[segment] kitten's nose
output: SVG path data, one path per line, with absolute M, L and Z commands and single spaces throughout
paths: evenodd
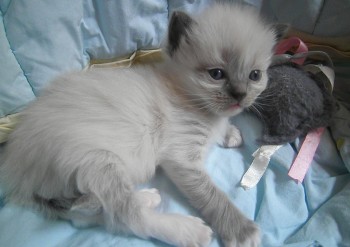
M 240 85 L 233 85 L 232 83 L 228 82 L 226 85 L 228 94 L 232 97 L 238 101 L 240 101 L 244 98 L 245 98 L 247 94 L 245 89 L 244 86 Z M 237 84 L 236 82 L 235 84 Z
M 232 91 L 230 91 L 230 95 L 238 101 L 240 101 L 247 95 L 246 92 Z

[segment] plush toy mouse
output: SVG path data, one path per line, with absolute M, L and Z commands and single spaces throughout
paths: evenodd
M 273 154 L 285 143 L 292 142 L 298 137 L 306 136 L 297 156 L 290 168 L 288 175 L 301 183 L 311 162 L 325 127 L 330 124 L 336 104 L 332 96 L 332 92 L 334 77 L 333 64 L 327 53 L 314 51 L 308 52 L 305 44 L 299 38 L 292 38 L 284 41 L 277 49 L 282 47 L 282 51 L 278 55 L 274 56 L 272 64 L 268 70 L 269 81 L 267 87 L 262 93 L 250 109 L 263 121 L 263 131 L 262 136 L 258 141 L 263 145 L 253 154 L 254 159 L 251 165 L 242 178 L 241 185 L 244 189 L 249 189 L 255 186 L 263 175 Z M 284 45 L 288 48 L 284 50 Z
M 267 88 L 260 96 L 252 108 L 262 120 L 264 126 L 262 138 L 259 141 L 263 144 L 282 144 L 294 141 L 297 137 L 304 136 L 310 131 L 321 127 L 325 127 L 329 125 L 332 118 L 335 102 L 331 93 L 331 86 L 327 85 L 334 78 L 328 78 L 324 69 L 327 68 L 333 73 L 331 60 L 327 54 L 322 52 L 307 52 L 307 47 L 300 39 L 293 37 L 280 43 L 277 47 L 277 52 L 281 55 L 276 55 L 272 64 L 268 70 L 269 79 Z M 319 68 L 315 70 L 309 68 Z
M 260 96 L 253 107 L 258 116 L 262 119 L 264 127 L 262 137 L 259 141 L 263 144 L 282 144 L 294 141 L 297 137 L 304 136 L 310 131 L 321 127 L 325 127 L 329 125 L 331 120 L 334 107 L 334 101 L 332 96 L 325 83 L 316 76 L 311 73 L 306 71 L 300 66 L 292 62 L 288 62 L 271 66 L 268 71 L 269 80 L 267 88 Z

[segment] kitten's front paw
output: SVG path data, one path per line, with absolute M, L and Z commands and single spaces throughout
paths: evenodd
M 223 239 L 224 246 L 227 247 L 258 247 L 260 243 L 261 239 L 260 235 L 260 231 L 257 225 L 253 222 L 249 220 L 247 220 L 244 225 L 242 225 L 238 231 L 234 233 L 234 238 L 227 240 Z
M 224 139 L 223 146 L 223 147 L 227 148 L 231 148 L 240 146 L 243 142 L 243 141 L 240 130 L 236 128 L 237 127 L 231 125 L 230 127 L 229 125 L 226 135 Z
M 179 224 L 180 228 L 174 230 L 172 234 L 177 236 L 178 243 L 176 243 L 177 246 L 186 247 L 205 247 L 209 245 L 211 241 L 212 236 L 212 232 L 211 228 L 206 225 L 200 218 L 191 216 L 184 216 L 177 218 L 182 222 Z

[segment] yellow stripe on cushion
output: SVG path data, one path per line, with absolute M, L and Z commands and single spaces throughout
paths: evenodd
M 100 59 L 92 60 L 91 59 L 90 64 L 89 68 L 110 67 L 129 67 L 133 65 L 140 64 L 158 62 L 162 61 L 162 54 L 161 49 L 158 49 L 154 50 L 139 50 L 124 58 L 112 59 L 98 60 Z
M 15 114 L 9 115 L 8 116 L 1 118 L 0 119 L 0 143 L 3 143 L 7 141 L 8 135 L 12 132 L 16 125 L 19 121 L 19 113 Z

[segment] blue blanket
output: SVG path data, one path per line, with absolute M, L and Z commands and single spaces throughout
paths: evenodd
M 92 60 L 106 62 L 125 56 L 139 49 L 154 49 L 159 47 L 165 34 L 169 15 L 174 9 L 194 12 L 210 4 L 210 0 L 193 1 L 187 0 L 161 1 L 157 0 L 102 1 L 64 0 L 57 1 L 22 0 L 0 0 L 0 118 L 20 111 L 40 93 L 53 77 L 67 71 L 84 69 Z M 303 183 L 298 184 L 286 175 L 303 140 L 298 139 L 293 143 L 284 145 L 272 157 L 269 167 L 261 180 L 255 188 L 245 191 L 239 185 L 242 176 L 253 160 L 252 153 L 259 147 L 255 140 L 261 135 L 261 123 L 252 114 L 244 113 L 231 120 L 241 129 L 245 145 L 235 149 L 223 149 L 217 146 L 213 147 L 207 160 L 205 166 L 212 179 L 249 218 L 257 222 L 262 231 L 262 247 L 282 246 L 295 247 L 318 246 L 330 247 L 337 246 L 350 246 L 350 112 L 344 107 L 340 107 L 334 123 L 324 134 L 314 159 Z M 9 203 L 5 204 L 0 198 L 0 246 L 22 247 L 45 246 L 168 246 L 156 240 L 144 240 L 131 236 L 112 235 L 99 228 L 75 229 L 69 222 L 58 220 L 52 221 L 33 211 Z M 338 8 L 338 12 L 334 11 L 338 4 L 322 6 L 320 1 L 307 2 L 293 1 L 303 14 L 297 17 L 286 10 L 275 1 L 246 0 L 245 2 L 256 6 L 273 19 L 288 21 L 293 18 L 295 26 L 300 26 L 306 31 L 326 32 L 336 15 L 343 16 L 350 4 L 342 1 L 345 10 Z M 162 198 L 162 202 L 158 210 L 197 215 L 170 181 L 160 171 L 153 180 L 143 186 L 159 188 Z M 341 33 L 349 22 L 344 21 L 329 31 L 332 36 Z M 215 237 L 211 246 L 221 246 Z M 0 161 L 2 147 L 0 145 Z
M 303 183 L 298 184 L 286 175 L 300 143 L 297 139 L 295 143 L 285 145 L 275 153 L 265 174 L 256 187 L 247 191 L 243 190 L 239 185 L 241 177 L 253 159 L 251 155 L 258 147 L 254 140 L 260 135 L 261 129 L 260 122 L 252 115 L 245 113 L 232 120 L 241 128 L 244 139 L 244 145 L 240 148 L 228 150 L 215 146 L 211 151 L 206 164 L 206 169 L 214 181 L 248 217 L 256 221 L 261 227 L 263 234 L 263 246 L 296 246 L 300 247 L 313 246 L 350 246 L 350 174 L 339 154 L 330 132 L 326 130 L 310 169 Z M 117 236 L 107 233 L 101 228 L 77 229 L 73 227 L 67 222 L 59 220 L 51 221 L 34 212 L 6 203 L 0 211 L 0 246 L 122 246 L 167 246 L 155 240 L 146 241 L 135 237 Z M 187 214 L 196 214 L 169 180 L 160 173 L 146 186 L 159 188 L 162 197 L 162 201 L 159 210 Z M 219 246 L 218 241 L 214 240 L 211 246 Z M 350 114 L 348 114 L 348 123 L 350 123 Z M 348 167 L 350 163 L 349 156 L 347 162 Z

